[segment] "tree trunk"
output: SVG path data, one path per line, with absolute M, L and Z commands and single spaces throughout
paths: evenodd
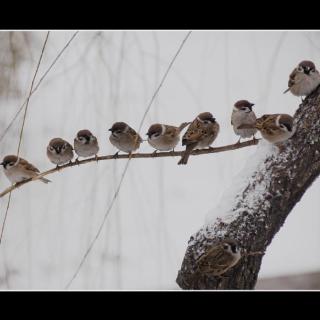
M 231 238 L 237 240 L 239 244 L 249 252 L 265 251 L 275 235 L 283 224 L 289 213 L 315 179 L 320 174 L 320 86 L 312 94 L 307 97 L 299 107 L 294 116 L 296 125 L 296 133 L 287 143 L 284 149 L 270 154 L 264 158 L 256 171 L 252 172 L 251 177 L 243 190 L 236 196 L 232 205 L 232 217 L 228 222 L 218 218 L 214 223 L 206 224 L 190 239 L 181 268 L 178 274 L 176 281 L 182 289 L 254 289 L 260 268 L 263 255 L 243 256 L 239 262 L 221 277 L 217 277 L 197 272 L 197 261 L 201 255 L 207 252 L 211 244 L 218 239 Z

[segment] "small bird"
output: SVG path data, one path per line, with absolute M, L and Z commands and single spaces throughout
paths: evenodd
M 209 250 L 198 259 L 197 264 L 198 268 L 197 272 L 208 274 L 215 276 L 220 276 L 226 272 L 231 268 L 238 263 L 241 257 L 241 251 L 236 241 L 229 239 L 224 239 L 223 241 L 212 244 L 214 245 Z
M 181 130 L 182 131 L 188 124 L 189 126 L 190 122 L 183 122 L 179 127 L 168 125 L 160 124 L 158 123 L 151 125 L 146 135 L 148 136 L 148 141 L 151 146 L 156 149 L 154 153 L 158 151 L 167 151 L 174 150 L 178 143 L 179 143 Z
M 283 142 L 287 140 L 293 136 L 295 132 L 295 129 L 293 121 L 293 117 L 287 114 L 266 114 L 256 120 L 256 124 L 253 126 L 260 131 L 263 138 L 269 142 L 277 145 L 280 147 L 278 144 Z M 238 128 L 245 129 L 252 128 L 252 126 L 246 125 L 242 125 Z
M 231 124 L 233 127 L 234 131 L 236 135 L 240 136 L 240 137 L 237 143 L 240 143 L 241 138 L 250 138 L 252 135 L 255 140 L 254 134 L 255 135 L 257 131 L 257 129 L 256 128 L 248 129 L 239 129 L 238 127 L 243 124 L 254 125 L 256 121 L 256 116 L 254 112 L 252 111 L 252 107 L 255 105 L 246 100 L 238 100 L 234 105 L 234 106 L 231 117 Z
M 95 156 L 97 160 L 97 154 L 99 150 L 99 147 L 97 139 L 89 130 L 85 129 L 84 130 L 80 130 L 77 134 L 74 140 L 74 149 L 78 157 L 76 160 L 77 161 L 80 156 L 83 157 L 88 157 Z
M 287 140 L 292 137 L 295 132 L 294 124 L 293 121 L 293 117 L 287 114 L 273 114 L 269 115 L 264 115 L 256 120 L 256 128 L 260 131 L 263 138 L 271 143 L 275 144 L 283 142 Z
M 123 122 L 117 122 L 113 124 L 113 126 L 108 130 L 112 132 L 109 138 L 110 142 L 119 150 L 114 156 L 116 158 L 118 155 L 119 151 L 121 151 L 131 154 L 131 153 L 139 148 L 142 141 L 143 141 L 139 134 L 127 124 Z
M 305 60 L 305 61 L 300 62 L 298 66 L 293 70 L 289 77 L 288 85 L 288 89 L 283 92 L 285 93 L 289 91 L 294 95 L 297 96 L 306 96 L 316 89 L 320 83 L 320 75 L 313 62 Z
M 34 166 L 24 159 L 15 155 L 6 155 L 0 165 L 2 165 L 3 166 L 4 172 L 7 177 L 10 181 L 13 184 L 21 182 L 30 178 L 36 177 L 40 172 L 39 169 Z M 45 183 L 51 182 L 51 181 L 42 177 L 38 179 Z
M 220 126 L 216 120 L 210 112 L 203 112 L 198 115 L 196 119 L 192 122 L 183 136 L 182 141 L 182 145 L 186 145 L 186 149 L 178 164 L 179 165 L 183 164 L 187 164 L 189 157 L 193 149 L 200 148 L 204 148 L 209 147 L 213 143 L 217 136 L 219 132 Z
M 62 165 L 66 163 L 71 162 L 74 156 L 73 149 L 72 145 L 66 141 L 60 138 L 55 138 L 50 141 L 48 146 L 47 147 L 47 155 L 50 161 L 58 166 L 57 167 L 58 169 L 59 165 Z

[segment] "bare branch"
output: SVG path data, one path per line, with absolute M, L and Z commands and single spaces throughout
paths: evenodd
M 139 153 L 128 155 L 130 154 L 124 154 L 118 155 L 115 159 L 114 155 L 109 155 L 90 158 L 86 159 L 76 162 L 76 161 L 63 165 L 59 167 L 55 167 L 42 173 L 35 177 L 11 186 L 0 193 L 0 198 L 4 196 L 10 192 L 32 181 L 38 180 L 40 178 L 71 167 L 78 166 L 88 163 L 97 161 L 125 159 L 150 158 L 175 157 L 181 156 L 185 151 L 174 151 L 170 152 L 146 153 Z M 258 144 L 259 139 L 256 139 L 243 142 L 220 147 L 205 149 L 198 150 L 194 150 L 190 155 L 199 155 L 215 153 L 229 151 L 238 149 Z

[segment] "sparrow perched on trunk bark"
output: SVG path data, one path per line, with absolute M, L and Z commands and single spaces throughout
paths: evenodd
M 311 61 L 302 61 L 292 72 L 289 77 L 288 85 L 288 89 L 283 92 L 285 93 L 289 91 L 294 95 L 297 96 L 307 96 L 317 88 L 320 83 L 320 75 L 313 62 Z
M 209 147 L 213 143 L 217 136 L 219 132 L 220 127 L 216 120 L 210 112 L 204 112 L 199 114 L 195 120 L 191 123 L 187 130 L 182 139 L 182 145 L 186 145 L 186 150 L 177 165 L 187 164 L 189 157 L 193 149 L 199 149 Z
M 208 274 L 215 276 L 220 276 L 226 272 L 231 268 L 238 263 L 241 257 L 241 251 L 238 245 L 235 240 L 229 239 L 224 240 L 216 243 L 203 255 L 198 259 L 197 264 L 198 268 L 197 271 L 201 273 Z
M 47 147 L 47 155 L 50 161 L 58 166 L 70 162 L 73 158 L 74 154 L 72 145 L 66 141 L 60 138 L 55 138 L 50 141 L 48 146 Z
M 240 143 L 241 138 L 250 138 L 252 135 L 254 139 L 254 136 L 257 131 L 257 128 L 247 129 L 239 129 L 238 126 L 246 124 L 250 125 L 254 125 L 256 121 L 256 116 L 254 112 L 252 111 L 252 107 L 255 105 L 246 100 L 238 100 L 234 105 L 234 106 L 231 117 L 231 124 L 233 127 L 234 131 L 236 135 L 240 136 L 238 143 Z
M 7 177 L 10 181 L 12 184 L 21 182 L 30 178 L 36 177 L 40 172 L 39 169 L 34 166 L 26 160 L 20 157 L 19 158 L 15 155 L 7 155 L 0 164 L 3 166 L 4 172 Z M 45 183 L 51 182 L 51 181 L 42 177 L 38 180 L 40 180 Z
M 178 127 L 169 125 L 159 124 L 159 123 L 151 125 L 146 135 L 148 136 L 148 141 L 151 146 L 157 150 L 162 151 L 167 151 L 174 150 L 178 143 L 179 143 L 181 130 L 182 131 L 188 124 L 189 126 L 190 122 L 185 122 Z
M 77 155 L 82 157 L 86 157 L 97 156 L 98 150 L 99 152 L 99 147 L 97 139 L 89 130 L 83 129 L 85 130 L 80 130 L 77 134 L 75 139 L 74 140 L 74 149 Z
M 110 142 L 119 150 L 130 154 L 131 153 L 139 148 L 142 141 L 143 141 L 139 134 L 127 124 L 123 122 L 117 122 L 113 124 L 113 126 L 108 130 L 112 132 L 109 138 Z M 119 151 L 114 155 L 115 157 L 118 155 Z

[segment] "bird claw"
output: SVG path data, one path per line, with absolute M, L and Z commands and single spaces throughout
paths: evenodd
M 78 166 L 80 163 L 78 159 L 80 158 L 78 156 L 75 160 L 75 162 Z
M 119 151 L 117 152 L 113 155 L 113 159 L 117 159 L 118 157 Z
M 95 159 L 98 163 L 98 158 L 97 153 L 95 156 Z
M 155 157 L 157 153 L 158 150 L 156 150 L 152 153 L 152 157 Z

